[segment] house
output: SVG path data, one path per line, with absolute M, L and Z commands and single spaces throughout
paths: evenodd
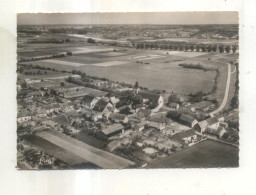
M 137 94 L 140 95 L 143 99 L 143 103 L 147 102 L 148 101 L 152 101 L 150 102 L 154 101 L 157 101 L 158 105 L 164 104 L 163 103 L 164 101 L 162 96 L 158 94 L 151 93 L 149 92 L 141 91 Z
M 179 119 L 180 122 L 185 125 L 192 128 L 199 122 L 197 120 L 189 116 L 182 114 Z
M 29 84 L 40 83 L 41 81 L 41 79 L 36 79 L 32 80 L 28 78 L 24 79 L 27 84 Z
M 166 125 L 164 126 L 169 126 L 171 124 L 172 120 L 171 119 L 166 117 L 162 115 L 155 115 L 151 116 L 148 120 L 151 122 L 160 123 Z
M 82 98 L 81 102 L 84 106 L 88 106 L 87 107 L 92 109 L 95 105 L 100 99 L 99 97 L 95 97 L 94 95 L 88 94 L 86 95 Z
M 60 105 L 56 103 L 57 104 L 52 104 L 44 106 L 43 108 L 46 110 L 47 114 L 49 114 L 54 112 L 58 112 L 60 109 Z
M 63 126 L 69 125 L 70 123 L 69 119 L 64 115 L 58 115 L 60 116 L 53 117 L 52 120 L 53 121 L 57 123 L 58 125 Z
M 195 126 L 195 129 L 200 132 L 203 133 L 207 127 L 214 129 L 217 129 L 218 128 L 220 123 L 216 117 L 212 117 L 214 118 L 209 118 L 203 121 L 198 122 Z
M 179 104 L 177 103 L 171 103 L 170 106 L 170 108 L 177 110 L 179 109 Z
M 220 138 L 226 133 L 228 132 L 224 129 L 226 128 L 220 127 L 219 127 L 216 129 L 208 127 L 208 128 L 205 129 L 204 134 L 207 135 L 217 138 Z
M 172 140 L 175 140 L 181 143 L 185 143 L 187 144 L 193 142 L 197 139 L 197 135 L 193 129 L 189 129 L 191 130 L 183 131 L 179 133 L 174 134 L 172 138 L 174 139 Z
M 139 123 L 134 125 L 134 130 L 137 131 L 142 131 L 145 127 L 146 122 L 145 124 L 145 122 L 141 122 Z
M 110 112 L 114 111 L 113 105 L 111 103 L 104 101 L 106 100 L 100 99 L 95 105 L 92 110 L 96 113 L 92 117 L 94 121 L 96 121 L 102 118 L 104 116 L 102 115 L 106 115 Z
M 114 105 L 120 101 L 120 99 L 114 96 L 110 97 L 110 100 L 113 105 Z
M 22 89 L 21 85 L 17 84 L 16 88 L 18 92 L 19 91 Z
M 47 113 L 45 109 L 40 109 L 36 112 L 36 116 L 40 118 L 47 117 Z
M 41 122 L 43 126 L 49 127 L 52 128 L 56 128 L 57 126 L 57 122 L 50 120 L 46 120 Z
M 113 151 L 121 146 L 121 142 L 117 140 L 115 140 L 111 142 L 107 145 L 107 150 L 111 152 L 113 152 Z
M 17 115 L 17 121 L 18 123 L 22 123 L 28 121 L 32 119 L 32 117 L 30 113 L 26 111 L 22 111 L 24 112 L 19 112 Z
M 165 124 L 157 123 L 153 122 L 149 122 L 148 125 L 150 127 L 152 127 L 158 130 L 162 130 L 166 128 Z
M 105 129 L 101 131 L 103 136 L 106 138 L 108 138 L 112 136 L 116 135 L 120 133 L 124 133 L 124 126 L 120 124 L 115 124 L 110 126 L 109 126 Z
M 133 110 L 134 108 L 135 112 L 137 112 L 141 109 L 145 109 L 145 108 L 143 104 L 135 104 L 137 105 L 133 105 Z
M 68 112 L 70 112 L 74 110 L 74 108 L 75 102 L 71 101 L 73 102 L 68 102 L 61 105 L 62 106 L 62 110 L 67 113 Z
M 108 102 L 104 101 L 106 100 L 100 99 L 101 100 L 97 101 L 92 110 L 96 112 L 101 112 L 101 113 L 105 111 L 108 107 L 113 107 L 113 105 Z
M 107 115 L 107 119 L 111 121 L 113 121 L 117 123 L 128 123 L 128 119 L 129 120 L 127 116 L 123 114 L 115 113 L 110 113 Z
M 99 86 L 103 86 L 109 83 L 107 81 L 97 80 L 93 80 L 93 84 L 96 86 L 101 87 Z

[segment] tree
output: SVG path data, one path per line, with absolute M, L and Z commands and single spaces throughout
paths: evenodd
M 207 47 L 207 51 L 210 52 L 212 51 L 212 45 L 208 45 Z
M 231 107 L 233 108 L 237 108 L 238 106 L 238 96 L 236 95 L 235 94 L 231 101 Z
M 21 85 L 22 89 L 26 89 L 27 87 L 27 85 L 24 81 Z
M 140 88 L 139 87 L 138 81 L 136 81 L 134 87 L 136 89 Z
M 216 52 L 217 50 L 217 46 L 215 44 L 212 48 L 213 52 Z
M 72 52 L 67 52 L 66 55 L 68 56 L 72 56 Z
M 232 48 L 233 53 L 235 53 L 237 49 L 237 46 L 235 45 L 233 45 Z
M 184 46 L 182 45 L 180 45 L 179 48 L 180 51 L 183 51 L 184 50 Z
M 55 90 L 51 89 L 50 92 L 51 95 L 57 95 L 57 92 Z
M 231 47 L 229 45 L 225 47 L 225 49 L 226 53 L 230 53 Z
M 95 40 L 91 38 L 88 38 L 87 41 L 89 43 L 95 43 Z
M 196 45 L 196 51 L 199 52 L 200 50 L 200 46 L 198 45 Z
M 170 95 L 168 99 L 168 103 L 180 103 L 180 100 L 176 94 L 171 94 L 173 95 Z
M 131 114 L 130 109 L 127 105 L 125 108 L 121 109 L 119 113 L 121 114 L 125 114 L 126 115 Z
M 222 53 L 224 52 L 224 46 L 223 45 L 219 45 L 218 48 L 219 52 Z
M 194 45 L 191 45 L 190 48 L 191 51 L 194 51 L 195 47 Z
M 206 52 L 206 46 L 204 45 L 201 46 L 202 52 Z
M 166 117 L 169 118 L 170 118 L 174 120 L 178 120 L 180 118 L 181 114 L 179 111 L 171 110 L 167 112 Z

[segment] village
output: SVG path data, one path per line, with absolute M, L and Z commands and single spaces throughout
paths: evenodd
M 19 167 L 27 169 L 34 169 L 85 168 L 114 168 L 145 167 L 153 161 L 168 157 L 185 149 L 208 139 L 237 147 L 239 142 L 238 131 L 238 125 L 231 119 L 233 114 L 237 114 L 236 109 L 226 113 L 210 114 L 217 108 L 214 102 L 210 103 L 203 100 L 195 101 L 195 97 L 186 96 L 177 94 L 168 94 L 164 91 L 151 90 L 140 86 L 138 82 L 133 85 L 90 76 L 80 71 L 62 71 L 44 67 L 20 64 L 18 68 L 17 92 L 18 112 L 17 116 L 18 152 Z

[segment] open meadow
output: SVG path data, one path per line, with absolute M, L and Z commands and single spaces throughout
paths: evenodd
M 153 161 L 149 164 L 148 164 L 147 168 L 201 168 L 201 167 L 205 168 L 212 167 L 210 168 L 227 167 L 238 167 L 239 165 L 238 160 L 239 162 L 238 148 L 217 142 L 208 140 L 195 145 L 177 152 L 173 154 L 166 158 Z

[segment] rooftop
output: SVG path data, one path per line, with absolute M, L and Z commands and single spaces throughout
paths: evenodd
M 194 123 L 193 122 L 195 119 L 189 116 L 183 114 L 180 116 L 180 120 L 190 123 Z
M 124 126 L 120 124 L 115 124 L 113 125 L 112 125 L 101 131 L 106 135 L 109 135 L 124 128 Z
M 102 112 L 106 107 L 108 103 L 109 102 L 107 102 L 102 99 L 100 99 L 95 105 L 93 108 L 94 111 L 98 112 Z

